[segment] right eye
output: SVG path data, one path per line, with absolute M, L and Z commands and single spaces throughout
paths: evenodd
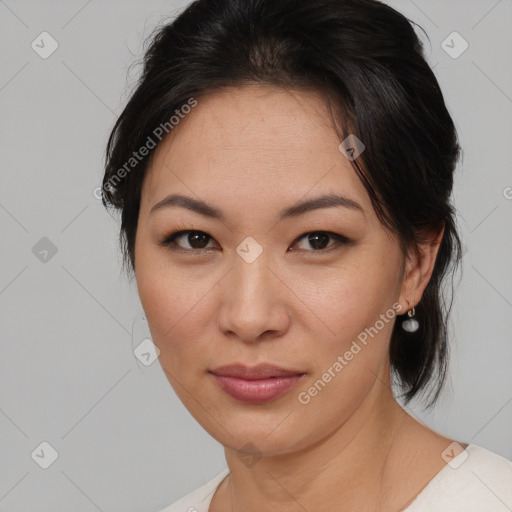
M 198 252 L 207 250 L 208 240 L 214 240 L 211 236 L 204 232 L 195 230 L 181 230 L 166 236 L 160 243 L 162 245 L 172 250 L 178 250 L 189 252 Z M 184 247 L 177 242 L 182 239 L 189 244 L 189 247 Z

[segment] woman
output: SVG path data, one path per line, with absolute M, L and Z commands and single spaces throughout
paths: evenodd
M 400 511 L 499 511 L 512 509 L 512 463 L 482 447 L 447 438 L 413 419 L 396 400 L 423 396 L 431 406 L 440 393 L 447 369 L 447 308 L 441 292 L 445 277 L 452 277 L 460 260 L 460 243 L 451 202 L 453 174 L 460 152 L 456 132 L 437 82 L 422 53 L 422 47 L 408 19 L 377 0 L 196 0 L 172 23 L 159 29 L 146 53 L 142 78 L 113 130 L 108 145 L 103 190 L 104 205 L 122 210 L 121 240 L 126 268 L 134 277 L 162 367 L 171 385 L 194 418 L 223 446 L 229 468 L 164 511 Z

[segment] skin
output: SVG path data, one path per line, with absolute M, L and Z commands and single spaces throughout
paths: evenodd
M 440 453 L 452 442 L 417 421 L 397 404 L 390 387 L 388 349 L 394 318 L 378 332 L 308 404 L 299 403 L 298 394 L 309 389 L 350 347 L 357 336 L 398 303 L 402 314 L 419 303 L 431 275 L 443 232 L 433 234 L 431 244 L 419 247 L 420 255 L 403 258 L 397 238 L 380 224 L 366 191 L 347 158 L 338 151 L 339 141 L 321 97 L 314 93 L 250 85 L 205 95 L 155 151 L 143 185 L 135 248 L 137 288 L 166 377 L 190 413 L 224 448 L 230 474 L 216 490 L 209 511 L 261 512 L 263 502 L 266 510 L 365 511 L 403 509 L 445 464 Z M 241 403 L 222 391 L 209 371 L 235 361 L 251 366 L 264 362 L 307 373 L 297 386 L 276 400 L 262 404 Z M 279 222 L 278 212 L 303 200 L 334 192 L 343 194 L 361 205 L 363 212 L 342 207 L 322 208 Z M 215 220 L 176 205 L 150 212 L 153 206 L 170 194 L 180 194 L 204 201 L 222 210 L 226 220 Z M 176 251 L 160 244 L 168 235 L 181 229 L 205 232 L 207 249 L 185 235 L 178 238 Z M 339 233 L 355 242 L 347 245 L 330 238 L 319 248 L 300 235 L 317 231 Z M 236 249 L 250 235 L 264 252 L 249 264 Z

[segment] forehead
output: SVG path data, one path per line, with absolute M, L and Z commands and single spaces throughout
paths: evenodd
M 199 98 L 197 106 L 176 125 L 171 133 L 157 148 L 146 177 L 143 189 L 142 208 L 147 209 L 170 192 L 188 192 L 215 203 L 232 200 L 235 196 L 241 201 L 248 201 L 255 196 L 264 202 L 292 203 L 311 193 L 339 192 L 352 195 L 366 209 L 371 207 L 367 193 L 348 160 L 338 149 L 340 141 L 335 131 L 326 104 L 318 93 L 287 90 L 259 85 L 225 89 Z
M 160 148 L 165 152 L 176 141 L 184 149 L 197 148 L 200 143 L 202 149 L 214 152 L 233 151 L 239 148 L 256 153 L 261 148 L 263 153 L 268 147 L 276 154 L 283 152 L 300 154 L 305 149 L 311 149 L 313 145 L 319 150 L 328 149 L 337 138 L 332 126 L 325 104 L 318 95 L 314 93 L 280 89 L 262 85 L 255 85 L 236 88 L 229 88 L 198 98 L 198 105 L 173 130 Z M 329 140 L 324 139 L 328 133 Z

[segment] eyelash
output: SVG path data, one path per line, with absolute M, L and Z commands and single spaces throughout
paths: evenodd
M 186 235 L 192 233 L 197 233 L 206 235 L 209 239 L 209 241 L 214 239 L 207 233 L 200 230 L 189 229 L 187 230 L 182 230 L 176 231 L 166 236 L 159 244 L 172 251 L 194 253 L 202 253 L 210 250 L 213 248 L 193 249 L 187 249 L 177 246 L 175 239 L 183 235 Z M 315 234 L 324 234 L 335 240 L 339 244 L 342 246 L 350 245 L 354 243 L 354 241 L 342 235 L 333 232 L 317 230 L 318 231 L 310 231 L 302 234 L 294 240 L 293 245 L 297 243 L 308 235 Z M 335 242 L 329 248 L 325 249 L 306 251 L 314 253 L 323 254 L 329 253 L 339 248 Z

